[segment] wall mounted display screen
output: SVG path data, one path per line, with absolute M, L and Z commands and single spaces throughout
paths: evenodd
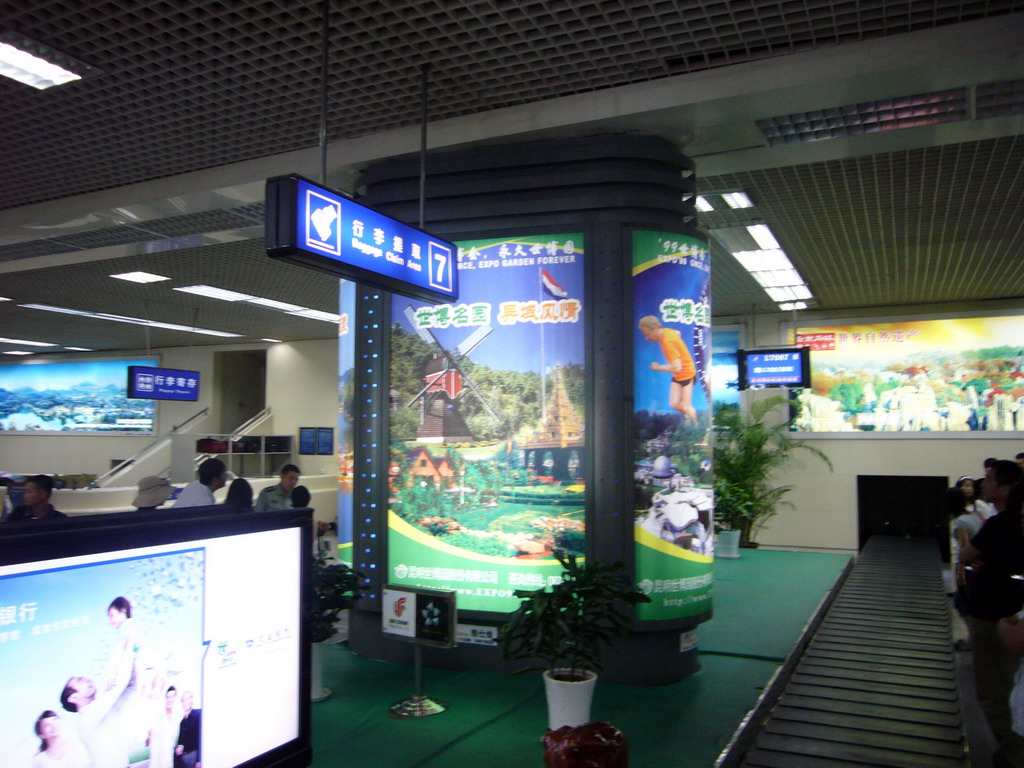
M 812 432 L 991 432 L 1024 430 L 1024 336 L 1024 316 L 986 317 L 903 321 L 797 328 L 795 343 L 811 347 L 811 386 L 798 396 L 799 407 L 794 430 Z
M 758 389 L 776 387 L 785 387 L 802 388 L 810 385 L 810 350 L 806 347 L 798 348 L 768 348 L 752 350 L 738 350 L 738 363 L 739 385 L 741 389 Z
M 317 431 L 315 427 L 304 427 L 299 429 L 299 455 L 315 455 L 316 451 L 317 441 L 316 437 Z
M 31 533 L 0 537 L 0 613 L 0 680 L 0 766 L 49 765 L 38 761 L 41 735 L 64 754 L 68 766 L 173 766 L 178 744 L 191 762 L 210 768 L 308 765 L 308 645 L 302 619 L 303 567 L 311 546 L 309 512 L 269 516 L 262 530 L 236 516 L 157 516 L 124 525 L 117 514 L 102 525 L 55 525 L 36 536 L 50 541 L 33 543 Z M 13 562 L 13 552 L 27 548 L 54 554 L 33 562 Z M 180 727 L 187 713 L 191 725 L 186 733 Z
M 266 249 L 271 257 L 285 259 L 341 277 L 364 282 L 397 293 L 429 301 L 448 301 L 458 298 L 459 288 L 454 245 L 358 203 L 340 193 L 295 175 L 269 178 L 267 188 Z
M 713 406 L 717 408 L 721 405 L 740 406 L 738 360 L 738 352 L 741 342 L 739 329 L 713 327 L 712 335 L 711 387 Z
M 329 427 L 322 427 L 317 428 L 316 439 L 316 451 L 317 455 L 333 455 L 334 451 L 334 429 Z
M 152 367 L 129 366 L 128 371 L 127 396 L 131 398 L 161 400 L 198 401 L 200 377 L 199 372 L 193 371 Z
M 388 574 L 391 585 L 456 590 L 461 610 L 508 612 L 519 606 L 513 590 L 542 587 L 559 578 L 562 569 L 554 555 L 556 547 L 578 555 L 585 551 L 585 444 L 584 241 L 580 232 L 459 242 L 458 256 L 462 290 L 459 303 L 431 306 L 399 297 L 392 298 L 390 387 L 392 391 Z
M 637 619 L 658 620 L 705 616 L 710 611 L 713 574 L 713 502 L 710 435 L 711 421 L 711 359 L 710 254 L 706 241 L 676 233 L 635 230 L 632 242 L 633 309 L 632 328 L 634 393 L 634 531 L 637 581 L 652 602 L 637 605 Z
M 152 401 L 129 399 L 127 385 L 129 367 L 154 367 L 158 362 L 154 357 L 146 359 L 48 362 L 0 365 L 0 430 L 25 432 L 126 433 L 152 433 L 154 429 L 155 406 Z

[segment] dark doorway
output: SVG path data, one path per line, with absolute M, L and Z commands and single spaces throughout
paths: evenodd
M 216 352 L 214 358 L 214 370 L 217 387 L 215 399 L 215 409 L 220 415 L 220 433 L 230 433 L 265 408 L 266 377 L 266 350 L 247 350 Z
M 885 535 L 933 538 L 937 541 L 944 561 L 949 559 L 949 526 L 945 518 L 944 495 L 949 483 L 948 478 L 943 476 L 872 476 L 859 475 L 857 480 L 859 530 L 859 549 L 863 546 L 872 535 Z

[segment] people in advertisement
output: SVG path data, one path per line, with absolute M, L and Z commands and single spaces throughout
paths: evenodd
M 692 424 L 697 424 L 697 414 L 692 404 L 694 383 L 696 376 L 696 369 L 691 355 L 679 331 L 663 327 L 657 317 L 645 316 L 640 320 L 639 329 L 646 340 L 658 343 L 666 360 L 664 364 L 654 362 L 650 363 L 650 369 L 671 374 L 668 396 L 668 403 L 671 408 L 689 419 Z
M 79 742 L 70 738 L 64 734 L 62 720 L 54 710 L 44 710 L 36 720 L 34 729 L 41 742 L 39 750 L 32 758 L 32 768 L 88 768 L 92 762 L 83 745 Z

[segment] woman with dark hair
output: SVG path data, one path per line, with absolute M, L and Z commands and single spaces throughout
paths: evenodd
M 236 478 L 229 487 L 224 503 L 225 506 L 233 507 L 240 511 L 250 511 L 253 506 L 253 491 L 251 485 L 243 478 Z
M 41 741 L 39 750 L 33 757 L 32 768 L 86 768 L 92 762 L 82 743 L 67 739 L 62 735 L 60 718 L 54 710 L 45 710 L 35 721 L 34 731 Z

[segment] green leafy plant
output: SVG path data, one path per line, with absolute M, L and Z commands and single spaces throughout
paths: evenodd
M 322 642 L 330 639 L 334 634 L 334 625 L 341 611 L 352 607 L 355 601 L 362 596 L 358 591 L 359 582 L 364 576 L 343 563 L 332 562 L 327 552 L 319 547 L 313 558 L 311 573 L 312 594 L 310 604 L 311 642 Z
M 561 583 L 535 590 L 518 590 L 513 594 L 523 600 L 500 637 L 504 658 L 511 660 L 540 660 L 543 664 L 526 666 L 519 673 L 534 669 L 563 670 L 556 678 L 573 681 L 586 679 L 589 672 L 600 671 L 603 646 L 610 645 L 615 638 L 629 635 L 631 618 L 624 607 L 651 600 L 638 590 L 622 563 L 605 564 L 597 562 L 581 564 L 573 555 L 555 554 L 563 568 Z
M 789 436 L 790 419 L 768 424 L 765 420 L 768 414 L 776 408 L 789 405 L 788 398 L 776 396 L 756 401 L 746 413 L 734 408 L 716 411 L 714 423 L 714 483 L 715 521 L 725 528 L 740 531 L 740 545 L 747 544 L 766 521 L 777 514 L 779 505 L 788 503 L 783 498 L 793 487 L 788 485 L 778 486 L 773 484 L 771 475 L 791 460 L 796 452 L 803 451 L 822 460 L 832 470 L 832 465 L 827 455 L 806 442 Z

